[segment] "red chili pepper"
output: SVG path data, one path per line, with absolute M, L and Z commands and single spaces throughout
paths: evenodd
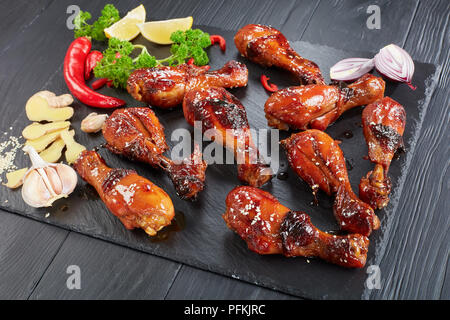
M 410 83 L 406 83 L 413 91 L 417 89 L 417 86 L 414 86 L 412 83 L 408 82 Z
M 217 43 L 219 43 L 220 48 L 224 53 L 226 49 L 226 41 L 222 36 L 218 35 L 210 35 L 211 44 L 213 45 Z
M 263 74 L 260 79 L 263 86 L 265 90 L 266 90 L 270 92 L 274 92 L 278 91 L 278 89 L 277 85 L 273 84 L 274 83 L 270 84 L 267 81 L 271 79 L 269 78 Z
M 93 90 L 97 90 L 103 87 L 108 81 L 108 79 L 106 78 L 100 78 L 96 80 L 92 83 L 92 86 L 91 84 Z
M 116 52 L 115 56 L 116 58 L 120 58 L 121 56 L 119 52 Z M 116 60 L 114 60 L 113 63 L 114 65 L 116 62 Z
M 113 84 L 112 80 L 107 80 L 106 84 L 108 87 L 112 87 L 113 85 Z
M 205 71 L 209 71 L 211 67 L 210 65 L 206 65 L 204 66 L 198 67 L 204 70 Z M 193 59 L 195 58 L 190 58 L 187 63 L 187 65 L 194 65 L 195 60 Z
M 80 101 L 89 106 L 103 108 L 112 108 L 124 105 L 127 103 L 120 99 L 100 94 L 94 91 L 86 85 L 84 77 L 84 71 L 86 59 L 91 49 L 91 41 L 85 37 L 79 37 L 72 42 L 67 51 L 64 61 L 64 67 L 63 71 L 65 80 L 68 87 L 72 94 Z
M 92 50 L 87 56 L 85 64 L 85 80 L 88 80 L 91 76 L 91 74 L 93 70 L 99 61 L 103 58 L 103 54 L 99 51 L 95 50 Z

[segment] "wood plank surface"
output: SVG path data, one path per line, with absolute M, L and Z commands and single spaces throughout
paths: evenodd
M 289 300 L 298 298 L 268 289 L 242 282 L 236 279 L 231 279 L 220 275 L 183 265 L 168 293 L 165 299 L 207 299 L 228 300 L 262 300 L 266 299 Z
M 448 51 L 448 1 L 331 1 L 287 1 L 281 5 L 266 1 L 188 1 L 167 0 L 143 2 L 151 19 L 163 19 L 193 14 L 196 23 L 234 29 L 248 22 L 271 24 L 281 29 L 289 39 L 307 41 L 335 47 L 377 51 L 382 45 L 392 42 L 403 45 L 418 60 L 442 64 L 440 82 L 432 98 L 416 149 L 420 151 L 411 160 L 411 169 L 387 239 L 389 243 L 380 258 L 383 285 L 382 289 L 366 293 L 369 298 L 450 298 L 449 259 L 448 179 L 449 149 Z M 180 270 L 176 263 L 72 233 L 65 243 L 66 231 L 1 211 L 2 223 L 0 238 L 0 271 L 5 266 L 9 271 L 0 277 L 0 297 L 13 298 L 27 298 L 43 274 L 32 297 L 76 298 L 109 297 L 121 298 L 125 297 L 210 298 L 229 298 L 238 297 L 283 299 L 289 296 L 235 280 L 185 266 Z M 0 90 L 5 104 L 19 97 L 25 98 L 42 87 L 61 62 L 66 48 L 52 48 L 50 36 L 44 36 L 40 44 L 27 43 L 40 32 L 51 29 L 53 19 L 66 19 L 62 13 L 71 1 L 51 2 L 45 11 L 41 11 L 33 22 L 33 28 L 19 28 L 24 36 L 10 40 L 0 35 L 0 41 L 9 42 L 9 46 L 1 52 L 2 58 L 20 54 L 24 64 L 10 66 L 0 60 L 0 67 L 7 72 L 0 76 Z M 86 284 L 92 293 L 64 290 L 66 274 L 63 268 L 71 259 L 80 259 L 87 273 Z M 139 278 L 139 271 L 145 273 L 143 266 L 173 269 L 164 276 L 167 282 L 156 284 L 157 290 L 151 292 L 145 288 L 146 281 Z M 379 4 L 382 11 L 382 29 L 370 30 L 364 27 L 367 16 L 364 9 L 370 4 Z M 104 274 L 100 274 L 101 281 L 96 285 L 99 267 L 104 259 L 98 259 L 106 252 L 115 252 L 114 257 L 106 257 L 110 263 L 118 263 L 109 270 L 118 276 L 109 278 Z M 44 74 L 36 75 L 29 71 L 33 63 L 31 53 L 35 53 L 45 68 Z M 80 8 L 98 12 L 104 2 L 81 1 Z M 21 74 L 30 74 L 28 81 L 34 85 L 30 92 L 20 89 Z M 142 1 L 129 1 L 118 4 L 122 13 L 134 7 Z M 23 2 L 19 2 L 17 7 L 11 6 L 11 17 L 18 13 Z M 52 31 L 51 36 L 66 37 L 72 33 L 67 30 L 59 34 Z M 51 270 L 63 270 L 59 277 L 53 277 Z M 130 287 L 121 280 L 120 274 L 125 274 Z M 128 272 L 127 264 L 136 261 L 131 268 L 134 272 Z M 110 288 L 111 296 L 101 289 Z M 31 237 L 34 246 L 27 247 Z M 411 217 L 403 225 L 405 215 Z M 14 281 L 22 273 L 28 275 Z
M 3 1 L 0 3 L 1 21 L 0 52 L 0 56 L 6 51 L 7 51 L 13 41 L 18 37 L 19 37 L 30 28 L 32 28 L 35 22 L 50 4 L 54 0 L 38 0 L 34 1 L 20 0 L 16 0 L 12 6 L 10 1 Z
M 0 299 L 27 299 L 54 258 L 68 234 L 67 231 L 56 227 L 34 221 L 11 213 L 0 212 L 0 291 Z
M 77 233 L 71 232 L 60 251 L 44 274 L 36 289 L 29 299 L 163 299 L 168 291 L 181 265 L 178 263 L 95 239 Z M 72 265 L 79 267 L 81 289 L 68 289 L 66 283 L 69 276 L 66 269 Z
M 372 51 L 377 52 L 381 47 L 390 43 L 403 44 L 411 24 L 414 15 L 418 5 L 418 0 L 398 0 L 378 1 L 368 0 L 364 1 L 358 0 L 334 0 L 330 1 L 321 1 L 310 22 L 301 40 L 313 43 L 321 44 L 340 49 L 351 51 Z M 380 9 L 381 18 L 380 25 L 380 29 L 368 29 L 366 22 L 370 15 L 367 12 L 367 8 L 371 5 L 377 5 Z

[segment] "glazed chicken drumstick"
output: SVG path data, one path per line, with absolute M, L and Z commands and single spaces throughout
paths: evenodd
M 258 188 L 241 186 L 234 189 L 229 193 L 226 199 L 226 210 L 223 217 L 229 228 L 237 233 L 247 244 L 249 249 L 259 254 L 282 254 L 289 257 L 301 256 L 306 257 L 318 257 L 326 261 L 342 266 L 352 268 L 362 268 L 366 261 L 369 242 L 368 237 L 357 234 L 351 234 L 343 236 L 332 235 L 319 230 L 311 223 L 310 218 L 306 213 L 293 211 L 283 205 L 271 194 Z
M 383 79 L 370 74 L 366 74 L 359 79 L 345 88 L 341 89 L 336 86 L 325 85 L 321 84 L 291 87 L 277 91 L 269 97 L 265 104 L 265 111 L 269 126 L 275 127 L 282 130 L 295 129 L 305 130 L 308 128 L 324 130 L 332 123 L 343 113 L 348 110 L 357 106 L 366 105 L 384 97 L 385 83 Z
M 165 139 L 163 128 L 155 114 L 150 108 L 144 107 L 135 108 L 116 109 L 106 121 L 103 130 L 103 136 L 107 142 L 106 146 L 111 152 L 122 155 L 130 159 L 136 160 L 147 163 L 156 168 L 161 168 L 167 172 L 173 183 L 179 196 L 184 199 L 195 198 L 198 193 L 203 189 L 205 177 L 206 162 L 202 160 L 202 156 L 198 147 L 196 147 L 190 159 L 186 159 L 181 162 L 176 162 L 162 155 L 168 148 Z
M 209 133 L 208 137 L 221 145 L 234 152 L 238 167 L 238 178 L 252 186 L 261 186 L 272 178 L 272 172 L 269 166 L 260 159 L 259 152 L 253 142 L 251 135 L 245 108 L 237 98 L 223 88 L 217 87 L 206 88 L 190 90 L 185 96 L 183 103 L 183 107 L 184 115 L 188 123 L 194 126 L 196 121 L 201 123 L 203 133 Z
M 85 150 L 80 155 L 74 165 L 75 169 L 81 177 L 96 189 L 101 199 L 112 213 L 117 216 L 127 229 L 141 228 L 148 234 L 152 236 L 165 226 L 169 225 L 174 216 L 174 209 L 172 201 L 166 192 L 148 180 L 140 176 L 134 170 L 118 169 L 109 168 L 101 157 L 97 152 Z
M 138 69 L 131 74 L 128 80 L 127 87 L 128 92 L 137 100 L 149 103 L 150 105 L 162 108 L 170 108 L 181 104 L 185 93 L 194 88 L 199 88 L 213 86 L 229 88 L 246 86 L 248 81 L 248 72 L 247 67 L 243 64 L 233 60 L 226 63 L 221 69 L 213 71 L 208 71 L 208 68 L 185 64 L 173 67 L 171 66 L 163 66 L 151 68 Z
M 403 147 L 403 140 L 402 138 L 406 122 L 406 113 L 402 105 L 388 97 L 386 97 L 378 101 L 369 105 L 363 110 L 362 117 L 363 132 L 368 146 L 369 154 L 369 158 L 375 165 L 374 170 L 369 172 L 366 176 L 361 179 L 359 187 L 359 195 L 362 200 L 369 204 L 375 209 L 380 209 L 386 206 L 389 201 L 389 196 L 391 189 L 391 183 L 388 174 L 389 167 L 394 155 L 398 149 Z
M 285 37 L 281 32 L 274 28 L 267 26 L 255 24 L 249 24 L 240 29 L 236 34 L 234 38 L 235 44 L 238 50 L 243 56 L 256 63 L 267 67 L 274 66 L 284 69 L 294 74 L 298 79 L 301 84 L 325 84 L 319 67 L 313 62 L 302 57 L 292 49 L 289 43 Z
M 322 131 L 313 129 L 294 134 L 290 138 L 280 141 L 286 151 L 288 160 L 293 170 L 305 181 L 312 187 L 314 195 L 319 188 L 329 195 L 335 194 L 336 196 L 333 208 L 334 214 L 341 229 L 353 233 L 358 233 L 367 236 L 371 234 L 372 230 L 378 229 L 380 224 L 379 220 L 370 206 L 359 199 L 353 192 L 349 181 L 344 157 L 342 152 L 338 145 L 332 138 Z

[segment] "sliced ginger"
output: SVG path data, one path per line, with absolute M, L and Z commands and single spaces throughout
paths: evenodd
M 54 163 L 58 162 L 61 157 L 65 144 L 64 140 L 61 138 L 59 138 L 53 142 L 50 146 L 41 152 L 39 154 L 43 160 L 47 162 Z M 73 136 L 75 135 L 75 131 L 70 129 L 69 134 Z
M 71 164 L 76 161 L 79 155 L 82 151 L 86 150 L 86 147 L 78 143 L 74 140 L 74 136 L 72 135 L 67 131 L 63 131 L 62 133 L 61 131 L 61 137 L 64 141 L 66 145 L 66 150 L 65 154 L 66 162 L 70 164 Z
M 40 152 L 47 148 L 47 146 L 57 139 L 61 136 L 62 132 L 68 132 L 68 129 L 64 129 L 56 131 L 47 134 L 36 139 L 32 140 L 27 140 L 24 145 L 29 145 L 33 147 L 37 152 Z
M 39 138 L 49 133 L 51 133 L 59 130 L 68 128 L 70 126 L 70 122 L 68 121 L 56 121 L 58 122 L 54 122 L 43 124 L 41 124 L 37 122 L 35 122 L 29 125 L 22 131 L 22 135 L 25 139 L 30 140 L 38 139 Z
M 86 148 L 74 140 L 75 130 L 69 131 L 70 121 L 65 121 L 72 117 L 74 113 L 74 109 L 67 106 L 73 103 L 73 97 L 69 94 L 65 94 L 58 96 L 54 93 L 46 90 L 38 92 L 28 99 L 25 109 L 28 119 L 35 122 L 26 127 L 22 132 L 23 137 L 27 140 L 25 144 L 33 147 L 45 161 L 53 163 L 58 162 L 61 157 L 64 147 L 68 148 L 65 153 L 66 160 L 69 164 L 74 162 L 77 158 L 80 152 L 86 149 Z M 49 121 L 43 125 L 40 121 Z
M 7 173 L 6 172 L 7 183 L 3 183 L 6 187 L 14 189 L 20 187 L 23 183 L 23 178 L 28 170 L 28 168 L 23 168 Z
M 44 161 L 52 163 L 56 163 L 60 159 L 62 154 L 62 150 L 63 150 L 65 145 L 64 141 L 60 138 L 59 138 L 53 142 L 50 146 L 41 152 L 39 154 Z
M 51 108 L 59 108 L 71 105 L 73 102 L 73 97 L 69 94 L 65 94 L 58 96 L 57 97 L 55 93 L 46 90 L 38 92 L 35 95 L 39 96 L 47 100 L 48 103 Z
M 26 108 L 26 112 L 27 116 L 30 121 L 63 121 L 69 119 L 73 116 L 74 111 L 75 110 L 71 107 L 52 108 L 46 99 L 38 95 L 34 95 L 27 101 Z

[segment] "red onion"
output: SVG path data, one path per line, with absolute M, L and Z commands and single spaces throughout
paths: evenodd
M 334 80 L 347 81 L 354 80 L 359 78 L 366 73 L 373 69 L 374 65 L 374 59 L 356 58 L 349 58 L 340 61 L 330 68 L 330 78 Z
M 414 71 L 414 64 L 412 59 L 408 53 L 403 49 L 394 44 L 390 44 L 381 49 L 375 56 L 373 59 L 357 58 L 349 58 L 340 61 L 330 68 L 330 78 L 334 80 L 346 81 L 355 80 L 371 70 L 375 67 L 380 73 L 393 80 L 401 82 L 405 82 L 413 89 L 415 89 L 411 82 Z
M 375 65 L 376 69 L 381 73 L 387 77 L 393 80 L 401 82 L 406 82 L 409 86 L 413 88 L 411 84 L 412 77 L 414 72 L 414 64 L 412 59 L 408 53 L 403 49 L 394 44 L 391 44 L 381 49 L 378 54 L 374 57 Z

